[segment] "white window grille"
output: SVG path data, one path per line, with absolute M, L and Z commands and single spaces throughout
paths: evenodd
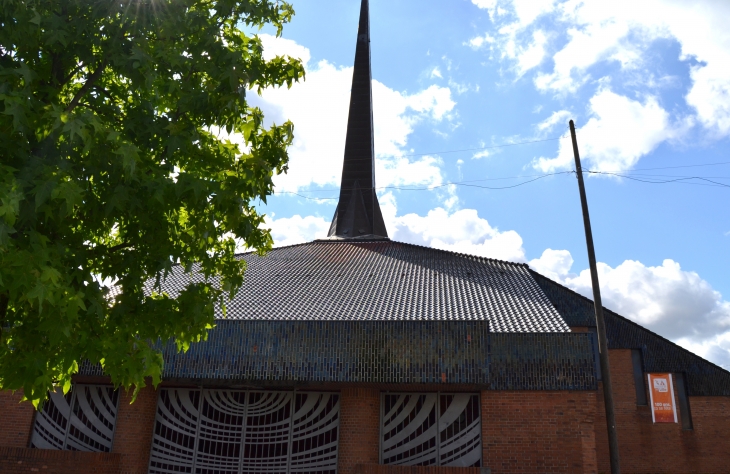
M 328 393 L 176 389 L 162 389 L 159 396 L 149 473 L 219 473 L 223 474 L 256 473 L 288 473 L 333 474 L 337 472 L 337 460 L 339 425 L 339 395 Z
M 43 449 L 68 450 L 94 452 L 111 452 L 118 405 L 119 393 L 109 386 L 85 385 L 75 385 L 65 396 L 60 390 L 52 393 L 40 412 L 36 413 L 31 440 L 31 447 Z
M 480 467 L 482 461 L 481 422 L 479 400 L 479 394 L 449 393 L 382 393 L 381 398 L 381 437 L 380 460 L 381 464 L 416 466 L 447 466 Z

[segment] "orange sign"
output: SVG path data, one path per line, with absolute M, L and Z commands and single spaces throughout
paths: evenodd
M 648 374 L 649 389 L 652 412 L 652 418 L 654 423 L 677 423 L 677 416 L 673 388 L 672 378 L 671 374 Z

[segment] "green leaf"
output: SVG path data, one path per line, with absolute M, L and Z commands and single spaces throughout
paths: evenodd
M 40 15 L 35 8 L 32 10 L 34 14 L 33 18 L 31 20 L 30 18 L 30 23 L 40 26 L 41 21 L 41 17 Z
M 272 247 L 271 235 L 261 227 L 263 219 L 252 203 L 267 199 L 275 175 L 288 169 L 287 149 L 294 139 L 291 123 L 265 128 L 263 112 L 246 104 L 245 88 L 260 90 L 301 81 L 305 74 L 300 62 L 282 58 L 265 61 L 260 40 L 245 33 L 244 27 L 272 25 L 279 33 L 294 11 L 283 1 L 224 2 L 201 0 L 138 2 L 131 16 L 126 2 L 90 2 L 86 0 L 53 0 L 46 2 L 4 0 L 0 12 L 0 45 L 15 45 L 0 66 L 0 143 L 13 146 L 0 146 L 0 293 L 8 297 L 7 323 L 0 339 L 0 390 L 20 390 L 38 408 L 53 387 L 67 390 L 81 359 L 101 364 L 113 384 L 137 391 L 150 379 L 155 386 L 161 382 L 164 360 L 153 342 L 174 340 L 181 351 L 204 339 L 215 323 L 214 308 L 226 296 L 234 295 L 242 286 L 245 263 L 235 258 L 235 240 L 262 254 Z M 191 283 L 176 296 L 146 293 L 150 283 L 162 279 L 175 265 L 205 273 L 206 283 Z M 224 135 L 212 134 L 213 129 L 245 136 L 246 155 Z

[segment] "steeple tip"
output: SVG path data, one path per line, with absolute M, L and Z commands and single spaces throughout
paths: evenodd
M 375 189 L 373 116 L 372 103 L 369 9 L 368 0 L 362 0 L 358 30 L 344 158 L 339 201 L 327 236 L 349 239 L 364 238 L 387 238 L 387 233 Z

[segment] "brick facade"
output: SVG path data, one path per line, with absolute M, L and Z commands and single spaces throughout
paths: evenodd
M 357 474 L 482 474 L 490 471 L 487 470 L 483 471 L 479 468 L 454 467 L 410 466 L 395 466 L 372 464 L 360 464 L 355 467 L 354 473 Z
M 631 350 L 609 350 L 609 356 L 612 376 L 622 471 L 634 473 L 651 473 L 660 472 L 683 473 L 699 472 L 706 473 L 727 473 L 730 469 L 730 397 L 688 397 L 693 424 L 693 430 L 682 430 L 681 424 L 653 424 L 649 406 L 636 406 L 636 397 L 631 356 Z M 597 399 L 598 405 L 595 429 L 599 472 L 610 472 L 604 405 L 601 386 Z M 679 411 L 678 400 L 674 401 Z
M 4 474 L 26 474 L 36 472 L 47 474 L 121 474 L 120 465 L 121 456 L 117 454 L 103 453 L 90 453 L 84 452 L 48 450 L 24 448 L 0 447 L 0 471 Z
M 379 460 L 380 432 L 379 423 L 380 413 L 380 390 L 368 388 L 346 388 L 341 391 L 340 406 L 340 425 L 338 463 L 338 473 L 343 474 L 355 474 L 357 464 L 378 464 Z
M 132 392 L 121 391 L 117 417 L 117 421 L 112 451 L 120 456 L 120 474 L 146 474 L 148 470 L 150 450 L 152 441 L 157 402 L 157 391 L 149 384 L 138 395 L 136 401 L 132 404 Z
M 495 474 L 548 472 L 555 473 L 584 473 L 596 472 L 595 441 L 593 428 L 596 406 L 595 392 L 563 391 L 548 392 L 508 391 L 482 391 L 481 396 L 482 409 L 483 451 L 483 464 Z
M 34 407 L 28 402 L 20 402 L 22 396 L 21 392 L 0 391 L 0 447 L 6 447 L 27 448 L 29 444 L 34 414 Z
M 508 391 L 488 390 L 481 393 L 483 447 L 483 465 L 494 474 L 542 472 L 567 473 L 609 472 L 602 391 Z M 649 407 L 637 405 L 630 350 L 611 350 L 611 358 L 623 472 L 637 473 L 660 472 L 727 472 L 730 464 L 730 397 L 690 397 L 694 430 L 683 431 L 680 424 L 652 424 Z M 147 472 L 157 399 L 157 392 L 148 386 L 139 394 L 135 403 L 130 405 L 131 393 L 121 393 L 113 450 L 112 454 L 95 454 L 27 449 L 33 420 L 33 407 L 28 403 L 19 403 L 20 395 L 0 391 L 0 472 L 98 472 L 142 474 Z M 415 470 L 377 465 L 379 456 L 380 387 L 348 385 L 339 387 L 341 404 L 339 446 L 339 473 L 346 474 L 475 473 L 480 470 L 457 470 L 441 468 L 423 468 Z M 418 391 L 420 387 L 403 385 L 404 389 Z M 435 391 L 437 387 L 423 386 L 420 390 Z

